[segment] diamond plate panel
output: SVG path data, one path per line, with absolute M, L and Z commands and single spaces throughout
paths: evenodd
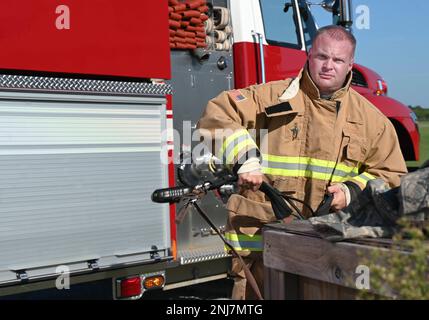
M 58 93 L 86 93 L 101 94 L 99 93 L 109 94 L 142 95 L 161 96 L 172 93 L 172 88 L 170 84 L 161 84 L 134 82 L 102 80 L 76 79 L 49 77 L 10 75 L 0 74 L 0 89 L 13 90 L 37 90 L 50 91 Z

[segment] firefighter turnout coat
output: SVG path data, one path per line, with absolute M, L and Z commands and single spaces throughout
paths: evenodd
M 198 124 L 199 132 L 206 141 L 210 141 L 214 154 L 237 172 L 243 162 L 252 157 L 260 157 L 262 171 L 274 187 L 306 202 L 315 210 L 321 202 L 329 185 L 341 182 L 352 181 L 363 190 L 369 180 L 379 178 L 385 180 L 392 188 L 400 184 L 400 176 L 406 173 L 406 167 L 395 130 L 390 121 L 374 106 L 350 87 L 352 72 L 348 74 L 344 87 L 337 91 L 328 99 L 322 99 L 305 66 L 297 78 L 271 82 L 242 89 L 223 92 L 209 102 L 203 115 Z M 228 202 L 229 216 L 226 233 L 226 238 L 244 257 L 262 251 L 261 225 L 275 220 L 270 204 L 261 191 L 244 190 L 240 195 L 232 195 Z M 311 215 L 309 210 L 297 203 L 306 217 Z

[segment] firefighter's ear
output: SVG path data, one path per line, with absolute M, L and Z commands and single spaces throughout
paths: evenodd
M 352 69 L 354 64 L 354 58 L 353 56 L 350 60 L 348 67 L 348 71 L 349 73 Z

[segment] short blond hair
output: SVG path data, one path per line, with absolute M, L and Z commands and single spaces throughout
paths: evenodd
M 318 29 L 318 30 L 313 40 L 313 46 L 315 42 L 321 35 L 326 34 L 331 38 L 336 40 L 339 41 L 345 41 L 343 40 L 349 41 L 352 46 L 352 49 L 353 57 L 355 52 L 356 46 L 356 39 L 353 35 L 353 34 L 343 27 L 335 25 L 329 25 Z

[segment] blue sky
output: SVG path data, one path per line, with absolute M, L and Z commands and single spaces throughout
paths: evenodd
M 353 32 L 357 40 L 356 62 L 377 71 L 386 81 L 388 85 L 388 95 L 407 105 L 419 105 L 429 108 L 429 45 L 428 24 L 429 0 L 413 0 L 409 1 L 393 0 L 353 0 L 354 21 L 362 16 L 362 12 L 356 13 L 357 6 L 364 5 L 369 9 L 369 29 L 359 29 L 357 24 L 353 24 Z M 330 13 L 315 5 L 312 9 L 316 20 L 319 26 L 331 24 L 332 20 Z M 321 1 L 310 1 L 316 3 Z M 358 21 L 363 22 L 362 18 Z

